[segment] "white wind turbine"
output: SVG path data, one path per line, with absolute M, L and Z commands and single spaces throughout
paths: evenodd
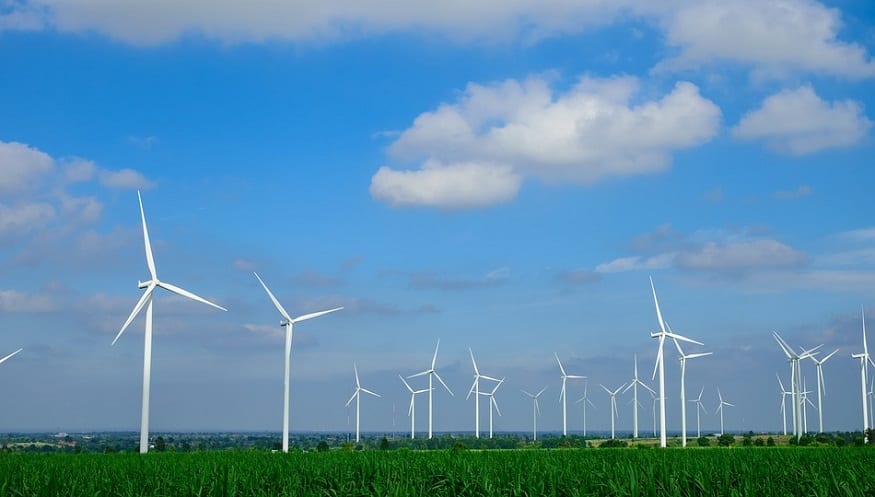
M 170 292 L 208 305 L 226 312 L 226 309 L 188 291 L 176 286 L 158 279 L 140 193 L 138 190 L 138 198 L 141 216 L 145 248 L 146 261 L 150 275 L 150 280 L 143 282 L 138 282 L 138 288 L 146 290 L 114 339 L 112 345 L 116 343 L 127 328 L 144 307 L 146 307 L 142 402 L 141 418 L 140 453 L 146 453 L 148 449 L 150 384 L 151 368 L 152 336 L 153 322 L 152 318 L 153 310 L 153 294 L 156 288 L 160 287 Z
M 776 372 L 776 377 L 779 383 L 781 390 L 781 397 L 782 395 L 781 404 L 781 409 L 783 424 L 783 435 L 787 436 L 786 410 L 786 404 L 785 400 L 788 395 L 792 395 L 792 392 L 786 390 L 778 374 Z
M 864 310 L 861 308 L 862 323 L 863 353 L 852 354 L 852 358 L 860 359 L 861 371 L 861 388 L 862 404 L 863 426 L 863 435 L 866 436 L 866 432 L 869 427 L 868 424 L 868 405 L 866 394 L 866 388 L 868 364 L 875 366 L 875 364 L 869 356 L 866 337 L 865 320 Z
M 816 367 L 817 384 L 818 402 L 817 409 L 819 417 L 819 433 L 823 433 L 822 404 L 822 395 L 825 394 L 825 383 L 822 368 L 823 364 L 831 357 L 838 352 L 838 348 L 819 361 L 814 356 L 810 356 Z
M 655 392 L 650 392 L 652 399 L 652 419 L 653 437 L 657 437 L 657 421 L 656 408 L 658 397 Z
M 610 395 L 611 409 L 610 413 L 611 421 L 611 439 L 615 439 L 615 420 L 618 416 L 618 412 L 616 404 L 616 395 L 626 386 L 625 382 L 624 384 L 617 388 L 616 390 L 612 391 L 603 385 L 599 385 Z
M 414 374 L 407 377 L 407 379 L 427 375 L 429 383 L 428 391 L 429 397 L 429 418 L 428 439 L 432 438 L 433 399 L 433 377 L 436 377 L 448 392 L 453 396 L 452 392 L 437 372 L 435 368 L 440 341 L 438 338 L 436 347 L 431 364 L 430 368 L 419 373 Z
M 699 345 L 703 345 L 702 343 L 673 333 L 666 327 L 659 305 L 652 278 L 651 276 L 650 280 L 660 331 L 651 334 L 651 338 L 658 338 L 658 351 L 652 379 L 656 376 L 658 369 L 659 375 L 659 393 L 660 415 L 659 419 L 660 425 L 660 447 L 666 448 L 666 428 L 665 405 L 664 357 L 663 350 L 664 341 L 667 337 Z
M 686 361 L 690 359 L 707 356 L 712 354 L 712 352 L 685 354 L 679 344 L 678 340 L 673 339 L 674 344 L 679 354 L 680 367 L 681 371 L 681 393 L 680 391 L 681 399 L 682 438 L 682 447 L 687 447 L 686 415 L 685 382 L 685 375 Z
M 1 359 L 0 360 L 0 364 L 4 363 L 6 361 L 12 357 L 19 353 L 24 349 L 20 348 L 14 352 L 11 353 Z
M 875 394 L 875 378 L 870 380 L 870 388 L 868 394 L 868 400 L 871 406 L 872 404 L 872 399 Z M 870 426 L 875 425 L 875 422 L 873 422 L 873 414 L 872 410 L 869 410 L 869 414 Z
M 735 407 L 735 405 L 725 401 L 722 397 L 720 390 L 718 389 L 719 404 L 716 410 L 720 412 L 720 422 L 721 429 L 720 434 L 723 435 L 724 433 L 724 415 L 723 417 L 724 406 L 731 407 Z
M 381 397 L 380 395 L 362 387 L 361 387 L 356 365 L 354 363 L 354 368 L 356 387 L 354 392 L 346 404 L 347 408 L 353 400 L 356 400 L 356 436 L 355 440 L 358 444 L 360 440 L 360 398 L 361 391 L 376 397 Z
M 498 382 L 499 379 L 484 375 L 481 375 L 478 368 L 471 349 L 469 346 L 469 351 L 474 371 L 474 379 L 471 387 L 466 397 L 466 401 L 473 393 L 475 396 L 475 437 L 480 438 L 480 417 L 479 400 L 480 396 L 479 381 L 482 379 Z
M 257 273 L 253 273 L 260 283 L 282 318 L 280 325 L 284 330 L 285 341 L 284 356 L 285 360 L 284 377 L 283 425 L 282 444 L 282 448 L 283 452 L 288 452 L 289 428 L 289 394 L 290 372 L 290 355 L 293 336 L 294 324 L 343 309 L 343 307 L 339 307 L 331 309 L 303 315 L 293 318 L 287 312 Z
M 809 398 L 808 399 L 808 394 L 813 392 L 807 390 L 807 386 L 803 378 L 803 390 L 801 393 L 802 405 L 803 433 L 805 434 L 809 433 L 807 426 L 807 405 L 811 405 L 811 406 L 816 408 Z
M 411 439 L 415 439 L 415 398 L 417 394 L 424 393 L 428 391 L 428 389 L 414 390 L 404 378 L 400 374 L 399 377 L 406 387 L 411 394 L 411 398 L 410 405 L 408 411 L 408 415 L 411 419 Z
M 480 395 L 488 397 L 490 406 L 489 413 L 489 438 L 492 439 L 493 437 L 493 407 L 500 417 L 501 415 L 497 402 L 495 398 L 495 394 L 498 389 L 503 383 L 505 379 L 501 378 L 496 384 L 493 389 L 489 392 L 480 392 Z
M 576 403 L 583 403 L 583 436 L 585 437 L 587 436 L 587 432 L 586 425 L 587 427 L 586 419 L 587 403 L 594 408 L 596 408 L 592 401 L 588 398 L 587 389 L 587 385 L 585 382 L 584 387 L 584 394 L 581 398 L 576 401 Z
M 567 400 L 566 383 L 568 379 L 586 379 L 586 376 L 574 375 L 568 375 L 565 370 L 557 354 L 554 351 L 554 355 L 559 365 L 561 373 L 562 385 L 560 393 L 560 401 L 562 402 L 563 424 L 563 436 L 567 436 Z
M 623 391 L 623 393 L 633 388 L 633 438 L 638 438 L 638 408 L 639 404 L 637 392 L 639 385 L 654 394 L 656 393 L 648 386 L 639 379 L 638 375 L 637 358 L 637 354 L 634 354 L 634 376 L 632 380 Z
M 801 367 L 800 360 L 813 356 L 814 352 L 823 345 L 797 353 L 778 333 L 773 332 L 774 338 L 787 357 L 791 370 L 791 390 L 793 425 L 793 434 L 797 439 L 801 437 L 803 428 L 802 412 L 801 377 Z
M 537 441 L 537 418 L 540 413 L 538 399 L 543 392 L 548 388 L 545 385 L 537 394 L 533 394 L 526 391 L 522 390 L 523 393 L 532 399 L 533 403 L 533 441 Z
M 701 438 L 700 423 L 700 412 L 705 412 L 707 415 L 707 412 L 704 407 L 701 401 L 702 396 L 704 389 L 702 386 L 699 396 L 695 399 L 691 399 L 687 402 L 693 402 L 696 404 L 697 424 L 697 438 Z

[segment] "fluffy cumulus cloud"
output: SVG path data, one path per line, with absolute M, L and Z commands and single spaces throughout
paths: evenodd
M 764 140 L 767 146 L 777 151 L 794 155 L 804 155 L 827 149 L 853 146 L 862 140 L 873 125 L 863 112 L 862 105 L 852 100 L 836 101 L 831 103 L 820 99 L 809 85 L 794 90 L 785 90 L 766 98 L 761 107 L 746 114 L 732 130 L 733 137 L 743 140 Z
M 4 193 L 20 191 L 30 187 L 35 182 L 52 171 L 54 162 L 49 155 L 25 144 L 14 142 L 0 142 L 0 193 Z
M 763 77 L 779 77 L 799 71 L 822 73 L 855 79 L 875 76 L 875 64 L 863 46 L 842 41 L 837 37 L 841 27 L 840 11 L 811 0 L 707 0 L 692 2 L 679 2 L 677 7 L 658 13 L 665 31 L 667 44 L 678 48 L 680 52 L 677 56 L 662 62 L 659 68 L 668 69 L 685 68 L 725 62 L 737 63 L 752 67 Z
M 396 161 L 423 164 L 416 170 L 398 170 L 383 166 L 372 179 L 371 192 L 374 197 L 393 205 L 476 206 L 505 201 L 515 196 L 523 177 L 534 177 L 549 182 L 569 182 L 591 184 L 608 178 L 654 173 L 669 168 L 673 151 L 695 146 L 707 141 L 717 133 L 722 113 L 714 103 L 700 95 L 697 86 L 681 81 L 667 94 L 658 99 L 638 101 L 639 81 L 631 77 L 600 79 L 583 77 L 567 91 L 554 93 L 545 77 L 532 77 L 524 81 L 510 80 L 491 85 L 469 84 L 458 100 L 422 114 L 390 146 L 389 153 Z

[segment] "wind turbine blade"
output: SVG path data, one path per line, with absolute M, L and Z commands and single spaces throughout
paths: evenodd
M 151 282 L 144 293 L 139 300 L 131 313 L 112 342 L 112 345 L 114 345 L 126 329 L 150 299 L 155 288 L 155 283 Z
M 480 375 L 480 378 L 483 379 L 495 382 L 499 382 L 504 380 L 503 379 L 501 380 L 497 378 L 489 376 L 484 375 Z
M 865 316 L 865 312 L 863 307 L 861 306 L 862 328 L 863 342 L 864 354 L 868 355 L 867 341 L 866 337 Z
M 412 413 L 414 408 L 415 396 L 413 395 L 411 395 L 411 400 L 408 411 L 408 416 L 411 416 Z
M 638 384 L 650 392 L 654 394 L 656 393 L 653 389 L 646 385 L 645 383 L 638 381 Z
M 465 398 L 465 400 L 468 400 L 473 392 L 478 383 L 478 379 L 476 376 L 470 388 L 468 393 Z
M 490 395 L 494 395 L 498 389 L 504 381 L 504 378 L 502 378 L 494 387 Z
M 839 349 L 837 349 L 835 350 L 822 359 L 820 361 L 821 364 L 825 363 L 826 361 L 839 351 Z
M 433 358 L 431 365 L 431 368 L 433 371 L 436 365 L 436 360 L 440 343 L 440 339 L 438 339 Z
M 427 370 L 407 376 L 408 379 L 419 377 L 426 375 L 432 372 L 432 370 Z
M 345 405 L 347 408 L 349 405 L 355 398 L 359 393 L 359 390 L 357 389 L 350 398 Z
M 541 415 L 539 407 L 539 405 L 537 397 L 535 397 L 534 400 L 534 405 L 538 416 L 540 416 Z
M 556 358 L 557 362 L 559 365 L 561 373 L 562 376 L 565 377 L 567 376 L 563 366 L 559 358 L 557 353 L 554 352 L 554 357 Z
M 703 343 L 671 332 L 664 334 L 676 340 L 678 340 L 699 345 L 704 345 Z
M 454 396 L 454 394 L 441 377 L 437 372 L 438 371 L 433 371 L 433 374 L 450 394 L 452 396 Z
M 415 392 L 404 378 L 399 373 L 399 377 L 405 386 L 411 393 L 411 394 L 415 394 Z
M 776 377 L 779 383 L 782 393 L 782 394 L 786 393 L 786 390 L 779 375 L 776 372 Z
M 141 215 L 145 249 L 147 264 L 152 280 L 157 280 L 156 270 L 150 240 L 146 223 L 142 200 L 138 189 L 138 198 Z
M 472 362 L 473 368 L 475 372 L 475 375 L 479 376 L 479 371 L 471 348 L 469 346 L 469 351 Z
M 626 384 L 624 382 L 624 384 L 617 388 L 613 393 L 614 396 L 617 395 L 622 388 L 625 387 Z
M 549 387 L 545 386 L 534 396 L 536 397 L 538 397 Z
M 494 396 L 491 396 L 490 398 L 492 403 L 496 410 L 496 411 L 500 417 L 501 415 L 501 413 L 496 400 L 495 400 Z
M 654 380 L 657 373 L 658 368 L 662 358 L 663 352 L 663 347 L 665 335 L 661 334 L 659 337 L 659 342 L 657 355 L 655 363 L 651 380 Z
M 634 380 L 627 385 L 629 386 L 626 386 L 622 393 L 624 393 L 633 387 L 636 383 L 636 381 Z
M 260 283 L 274 305 L 283 318 L 290 322 L 292 321 L 291 317 L 276 298 L 274 295 L 257 273 L 253 273 Z
M 289 321 L 294 324 L 299 322 L 304 321 L 318 317 L 331 313 L 344 309 L 345 308 L 341 306 L 327 310 L 320 311 L 299 316 Z
M 586 376 L 578 375 L 567 375 L 566 378 L 571 379 L 587 379 L 587 377 Z
M 696 353 L 686 356 L 686 359 L 696 358 L 701 357 L 708 356 L 713 354 L 713 352 L 706 352 L 704 353 Z
M 700 390 L 700 393 L 697 399 L 696 398 L 696 402 L 700 402 L 704 391 L 704 387 L 703 386 Z
M 224 311 L 228 310 L 224 308 L 188 291 L 174 285 L 164 282 L 158 282 L 158 286 L 184 297 L 200 302 L 218 309 Z
M 601 384 L 600 383 L 600 387 L 604 389 L 609 395 L 613 395 L 613 393 L 608 388 Z
M 528 396 L 532 398 L 535 398 L 535 395 L 525 390 L 521 390 L 521 392 Z
M 566 394 L 566 385 L 564 379 L 563 382 L 560 392 L 559 399 L 560 403 L 565 396 Z
M 357 367 L 355 363 L 354 364 L 354 369 L 356 384 L 357 388 L 361 388 L 360 387 L 359 377 L 357 371 Z
M 664 333 L 666 332 L 665 324 L 660 309 L 654 284 L 651 275 L 650 280 L 656 311 L 661 332 Z
M 789 346 L 777 332 L 773 332 L 773 336 L 778 344 L 787 356 L 788 358 L 792 358 L 797 355 L 794 350 Z
M 684 353 L 682 349 L 679 344 L 679 342 L 676 338 L 672 337 L 672 340 L 678 352 L 681 357 L 684 357 Z
M 718 387 L 718 397 L 721 403 L 723 403 L 723 400 L 722 395 Z
M 364 388 L 360 388 L 360 391 L 364 392 L 371 395 L 378 397 L 381 397 L 381 395 L 371 391 Z
M 723 404 L 731 407 L 735 407 L 735 405 L 731 403 L 727 402 L 723 402 L 725 403 Z
M 1 359 L 0 360 L 0 364 L 4 363 L 6 361 L 12 357 L 19 353 L 24 349 L 20 348 L 14 352 L 11 353 Z

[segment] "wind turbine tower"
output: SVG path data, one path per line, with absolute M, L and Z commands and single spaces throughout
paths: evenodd
M 610 412 L 611 422 L 611 439 L 615 439 L 615 420 L 618 416 L 618 412 L 616 404 L 616 396 L 626 385 L 624 384 L 619 387 L 616 390 L 612 391 L 603 385 L 599 385 L 610 395 L 611 408 Z
M 356 436 L 355 440 L 357 444 L 360 440 L 360 400 L 362 392 L 369 394 L 376 397 L 381 397 L 380 395 L 362 387 L 361 387 L 356 365 L 354 363 L 354 368 L 356 387 L 354 392 L 346 404 L 347 408 L 354 399 L 356 402 Z
M 831 357 L 838 352 L 838 348 L 819 361 L 813 356 L 810 357 L 815 364 L 816 368 L 817 390 L 818 396 L 818 403 L 817 408 L 819 420 L 819 433 L 823 433 L 822 399 L 822 397 L 825 393 L 825 383 L 822 368 L 823 364 Z
M 537 394 L 533 394 L 523 390 L 522 391 L 525 395 L 531 398 L 533 402 L 533 441 L 537 441 L 537 418 L 540 414 L 539 405 L 538 399 L 543 392 L 548 388 L 545 385 Z
M 452 396 L 454 396 L 452 392 L 438 373 L 435 368 L 436 364 L 436 360 L 440 343 L 440 339 L 438 339 L 430 368 L 418 373 L 408 376 L 408 379 L 421 376 L 428 376 L 429 386 L 428 384 L 429 407 L 428 439 L 432 439 L 433 433 L 432 429 L 433 425 L 433 377 L 438 379 L 438 380 L 448 392 Z
M 560 400 L 562 403 L 563 425 L 563 436 L 567 436 L 567 398 L 566 383 L 568 379 L 586 379 L 586 376 L 574 375 L 568 375 L 559 359 L 558 354 L 554 353 L 561 372 L 562 385 L 560 393 Z
M 654 394 L 656 393 L 648 386 L 644 383 L 640 381 L 638 374 L 637 359 L 637 354 L 634 354 L 634 376 L 632 380 L 623 391 L 624 393 L 630 389 L 633 389 L 633 438 L 638 438 L 639 434 L 638 427 L 638 410 L 639 404 L 637 391 L 639 385 Z

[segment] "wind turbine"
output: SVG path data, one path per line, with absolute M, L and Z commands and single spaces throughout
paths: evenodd
M 537 417 L 540 413 L 538 399 L 543 392 L 548 388 L 545 385 L 537 394 L 533 394 L 526 391 L 522 390 L 523 393 L 532 399 L 533 403 L 533 441 L 537 441 Z
M 639 380 L 638 374 L 637 359 L 637 354 L 634 354 L 634 376 L 632 380 L 623 391 L 623 393 L 633 388 L 633 438 L 638 438 L 638 407 L 639 405 L 637 391 L 639 385 L 652 393 L 656 393 L 648 386 Z
M 670 337 L 674 339 L 696 344 L 703 345 L 702 343 L 673 333 L 666 327 L 659 305 L 653 281 L 651 276 L 650 280 L 660 331 L 651 334 L 651 338 L 658 338 L 658 348 L 657 357 L 652 379 L 656 376 L 658 369 L 659 375 L 660 427 L 660 447 L 666 448 L 666 429 L 665 406 L 664 354 L 663 349 L 665 338 Z
M 869 427 L 868 424 L 868 404 L 866 396 L 866 388 L 868 364 L 875 366 L 875 362 L 873 362 L 869 355 L 867 345 L 865 325 L 865 316 L 864 311 L 861 307 L 862 324 L 863 352 L 856 354 L 852 354 L 852 358 L 860 359 L 861 371 L 861 386 L 862 404 L 863 426 L 863 435 L 866 436 L 866 432 Z
M 358 444 L 360 440 L 360 398 L 361 391 L 376 397 L 381 397 L 380 395 L 362 387 L 361 387 L 356 365 L 354 363 L 354 368 L 356 387 L 354 392 L 346 404 L 347 408 L 353 400 L 356 400 L 356 436 L 355 440 Z
M 399 377 L 406 387 L 411 394 L 411 399 L 408 414 L 411 418 L 411 439 L 414 439 L 415 435 L 415 397 L 417 394 L 424 393 L 428 391 L 428 389 L 414 390 L 400 374 Z
M 490 377 L 485 375 L 481 375 L 475 361 L 473 353 L 469 346 L 469 351 L 474 371 L 474 380 L 470 389 L 466 397 L 466 400 L 471 397 L 472 392 L 475 396 L 475 437 L 480 438 L 480 417 L 479 400 L 480 396 L 479 381 L 482 379 L 498 382 L 497 378 Z
M 808 394 L 813 392 L 807 390 L 807 386 L 803 378 L 803 390 L 801 393 L 802 404 L 803 432 L 805 434 L 809 433 L 807 426 L 807 407 L 806 403 L 811 406 L 816 408 L 809 398 L 808 399 Z
M 653 437 L 655 438 L 657 435 L 657 422 L 656 409 L 657 401 L 658 397 L 656 393 L 650 391 L 652 399 L 652 417 Z
M 720 391 L 718 387 L 719 404 L 716 410 L 720 412 L 720 420 L 721 430 L 720 434 L 723 435 L 724 433 L 724 415 L 723 417 L 724 406 L 735 407 L 735 405 L 725 401 L 724 400 Z
M 489 438 L 492 439 L 493 437 L 493 406 L 500 417 L 501 415 L 497 402 L 494 395 L 505 379 L 503 378 L 497 382 L 493 389 L 489 392 L 480 392 L 480 395 L 484 396 L 489 398 L 490 409 L 489 410 Z
M 12 357 L 19 353 L 24 349 L 20 348 L 14 352 L 11 353 L 1 359 L 0 360 L 0 364 L 4 363 L 6 361 Z
M 144 349 L 143 382 L 141 420 L 140 453 L 146 453 L 148 449 L 150 384 L 151 371 L 153 295 L 155 289 L 159 287 L 186 298 L 200 302 L 221 310 L 226 311 L 226 309 L 179 287 L 158 279 L 150 241 L 140 192 L 138 190 L 138 198 L 141 216 L 145 248 L 146 261 L 150 275 L 150 280 L 143 282 L 138 282 L 138 288 L 146 290 L 140 299 L 114 339 L 112 345 L 116 343 L 127 328 L 144 307 L 146 307 Z
M 681 371 L 681 393 L 681 409 L 682 431 L 682 447 L 686 447 L 687 443 L 686 416 L 685 381 L 685 375 L 686 361 L 690 359 L 707 356 L 712 354 L 712 352 L 685 354 L 679 344 L 678 339 L 673 339 L 673 342 L 679 354 L 680 367 Z
M 819 361 L 813 356 L 811 356 L 812 361 L 814 362 L 816 367 L 817 381 L 818 403 L 817 408 L 819 416 L 819 433 L 823 433 L 822 404 L 822 395 L 825 394 L 825 385 L 822 368 L 823 364 L 831 357 L 838 352 L 838 348 Z
M 873 396 L 875 396 L 875 378 L 870 380 L 870 388 L 868 394 L 868 399 L 871 406 Z M 873 413 L 871 409 L 869 412 L 870 426 L 875 425 L 873 422 Z
M 284 331 L 285 340 L 284 355 L 285 360 L 284 375 L 283 427 L 282 442 L 282 448 L 283 452 L 288 452 L 289 428 L 289 394 L 290 372 L 290 355 L 293 336 L 293 332 L 294 324 L 321 316 L 343 309 L 343 307 L 339 307 L 331 309 L 307 314 L 292 318 L 277 299 L 257 273 L 253 273 L 280 314 L 283 319 L 279 322 Z
M 429 418 L 428 439 L 432 439 L 433 397 L 433 377 L 436 377 L 448 392 L 453 396 L 452 392 L 437 372 L 435 368 L 440 341 L 440 339 L 438 339 L 430 368 L 419 373 L 414 374 L 407 377 L 407 379 L 427 375 L 429 383 L 428 391 L 429 397 Z
M 617 388 L 616 390 L 612 391 L 603 385 L 599 385 L 610 395 L 611 409 L 610 415 L 611 419 L 611 439 L 615 439 L 615 420 L 618 416 L 618 412 L 616 404 L 616 395 L 626 386 L 625 382 L 624 384 Z
M 702 395 L 705 387 L 702 387 L 699 395 L 696 399 L 692 399 L 687 402 L 693 402 L 696 404 L 697 424 L 697 438 L 701 438 L 700 423 L 700 412 L 705 412 L 707 415 L 707 412 L 704 407 L 701 401 Z
M 587 436 L 586 423 L 586 417 L 587 403 L 594 408 L 596 408 L 592 401 L 588 398 L 587 393 L 587 385 L 585 382 L 584 387 L 584 394 L 581 398 L 576 401 L 576 403 L 583 403 L 583 436 L 585 437 Z
M 802 434 L 802 417 L 801 374 L 800 360 L 811 357 L 822 345 L 797 353 L 778 333 L 773 332 L 774 338 L 787 357 L 791 368 L 791 399 L 794 401 L 792 407 L 794 435 L 799 439 Z
M 785 400 L 788 395 L 792 395 L 792 392 L 786 390 L 780 378 L 776 372 L 776 377 L 779 383 L 781 390 L 782 399 L 781 402 L 781 409 L 783 424 L 783 435 L 787 436 L 786 411 Z
M 554 355 L 559 365 L 561 373 L 562 385 L 560 393 L 560 401 L 562 402 L 563 424 L 563 436 L 567 436 L 567 402 L 566 383 L 568 379 L 586 379 L 586 376 L 574 375 L 568 375 L 565 370 L 557 354 L 554 351 Z

